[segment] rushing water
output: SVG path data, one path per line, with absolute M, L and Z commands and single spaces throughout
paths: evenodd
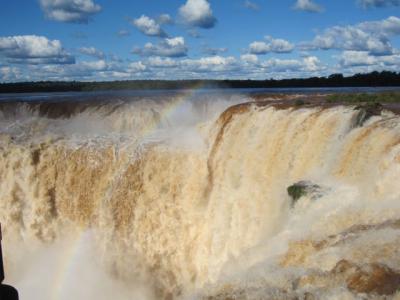
M 359 112 L 352 107 L 277 108 L 267 103 L 250 103 L 250 96 L 231 93 L 201 93 L 195 97 L 192 90 L 168 95 L 135 95 L 134 99 L 122 99 L 53 103 L 7 103 L 0 106 L 0 220 L 3 225 L 7 280 L 19 289 L 21 299 L 271 299 L 354 299 L 400 296 L 396 290 L 400 283 L 400 191 L 398 181 L 400 177 L 400 118 L 389 111 L 371 118 L 361 126 L 356 122 Z M 294 202 L 286 191 L 288 187 L 299 181 L 311 182 L 313 189 Z

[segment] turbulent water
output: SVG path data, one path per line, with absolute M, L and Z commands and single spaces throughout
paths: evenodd
M 355 299 L 400 297 L 400 117 L 389 112 L 371 118 L 361 125 L 357 123 L 359 111 L 345 106 L 303 108 L 275 106 L 239 96 L 203 97 L 189 99 L 188 95 L 176 95 L 165 98 L 75 103 L 10 103 L 0 105 L 0 219 L 4 232 L 4 252 L 7 282 L 19 288 L 21 299 L 145 299 Z M 295 202 L 288 194 L 287 188 L 298 181 L 311 183 L 315 190 L 304 194 Z

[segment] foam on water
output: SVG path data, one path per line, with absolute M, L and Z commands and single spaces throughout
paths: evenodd
M 148 100 L 95 104 L 72 110 L 64 116 L 53 108 L 16 104 L 1 117 L 0 166 L 0 219 L 5 230 L 6 278 L 20 290 L 23 299 L 159 299 L 184 298 L 289 299 L 308 296 L 330 299 L 357 299 L 357 290 L 354 286 L 353 274 L 333 271 L 343 258 L 356 266 L 355 271 L 378 263 L 387 266 L 395 272 L 399 271 L 400 221 L 400 192 L 397 184 L 400 173 L 400 118 L 388 112 L 370 119 L 361 127 L 354 127 L 358 112 L 351 107 L 283 109 L 257 104 L 234 105 L 249 100 L 243 97 L 194 99 L 187 95 L 162 101 Z M 304 195 L 294 204 L 286 189 L 298 181 L 308 181 L 322 188 L 318 196 Z

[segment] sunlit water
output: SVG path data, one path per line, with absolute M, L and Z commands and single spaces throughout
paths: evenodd
M 230 93 L 199 93 L 188 91 L 165 95 L 137 95 L 132 99 L 120 99 L 73 102 L 61 105 L 14 103 L 0 106 L 0 218 L 4 231 L 4 251 L 7 281 L 18 288 L 21 299 L 204 299 L 289 299 L 309 297 L 340 299 L 358 299 L 360 289 L 353 287 L 351 271 L 337 272 L 337 265 L 343 259 L 356 266 L 353 273 L 376 264 L 388 267 L 394 272 L 400 271 L 400 190 L 397 182 L 400 177 L 400 118 L 389 111 L 371 118 L 362 126 L 356 126 L 357 111 L 352 107 L 280 109 L 264 104 L 235 105 L 252 101 L 249 95 Z M 308 181 L 320 187 L 319 195 L 307 194 L 294 203 L 286 188 L 299 181 Z M 367 297 L 382 297 L 383 293 L 372 290 Z M 396 297 L 396 291 L 387 296 Z

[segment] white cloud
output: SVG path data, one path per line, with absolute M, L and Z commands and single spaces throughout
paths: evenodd
M 158 44 L 148 43 L 142 48 L 134 48 L 133 53 L 143 56 L 151 56 L 174 57 L 182 57 L 187 55 L 188 49 L 186 45 L 185 46 L 185 41 L 183 37 L 177 37 L 173 38 L 167 38 L 163 40 Z
M 167 79 L 224 78 L 241 79 L 245 78 L 262 79 L 268 77 L 278 78 L 315 76 L 326 69 L 319 59 L 313 56 L 300 59 L 272 59 L 265 61 L 260 61 L 258 56 L 251 54 L 244 54 L 238 59 L 232 56 L 209 56 L 196 59 L 192 58 L 177 58 L 152 56 L 145 59 L 132 62 L 110 60 L 102 59 L 94 61 L 80 61 L 72 65 L 28 65 L 20 69 L 23 74 L 18 74 L 18 69 L 0 67 L 0 80 L 6 81 L 35 80 L 78 80 L 87 81 L 98 80 L 141 79 Z
M 89 62 L 85 61 L 80 63 L 80 64 L 84 69 L 92 71 L 101 71 L 106 70 L 109 66 L 106 62 L 105 60 L 99 60 L 97 61 L 91 61 Z
M 257 11 L 260 10 L 260 6 L 256 3 L 253 2 L 249 0 L 244 1 L 244 4 L 243 4 L 245 8 L 249 8 L 248 9 Z
M 157 19 L 158 23 L 161 24 L 173 24 L 174 22 L 174 21 L 170 15 L 168 14 L 161 14 Z
M 175 67 L 179 65 L 179 62 L 170 58 L 152 57 L 150 57 L 147 62 L 148 65 L 152 67 L 161 68 L 168 68 Z
M 347 67 L 352 66 L 360 66 L 371 65 L 376 63 L 376 57 L 374 56 L 369 55 L 369 53 L 365 51 L 344 51 L 341 56 L 340 59 L 340 65 L 343 66 Z
M 294 5 L 294 9 L 299 10 L 301 10 L 309 12 L 321 12 L 323 11 L 323 7 L 315 3 L 311 0 L 297 0 L 296 4 Z
M 46 17 L 52 20 L 63 22 L 88 23 L 91 16 L 101 11 L 101 6 L 93 2 L 93 0 L 40 0 L 41 8 L 45 13 Z
M 382 35 L 388 37 L 393 36 L 400 35 L 400 18 L 393 16 L 391 16 L 386 19 L 384 19 L 380 21 L 372 21 L 364 22 L 360 23 L 357 27 L 366 32 L 368 32 L 377 35 Z
M 41 80 L 45 79 L 50 80 L 70 80 L 74 79 L 83 80 L 87 80 L 92 78 L 102 72 L 113 69 L 105 60 L 99 60 L 97 61 L 86 61 L 78 62 L 72 65 L 63 65 L 65 66 L 57 65 L 41 65 L 30 67 L 30 70 L 32 74 L 33 80 Z
M 20 78 L 21 74 L 20 70 L 19 69 L 15 67 L 5 66 L 0 66 L 0 82 L 5 82 L 16 81 Z
M 233 57 L 212 56 L 210 57 L 203 57 L 199 59 L 186 59 L 180 62 L 182 66 L 183 66 L 188 70 L 198 72 L 225 72 L 229 70 L 235 69 L 237 68 L 236 59 Z
M 26 35 L 24 36 L 20 36 L 0 37 L 0 54 L 7 58 L 9 62 L 17 63 L 40 64 L 71 64 L 75 62 L 74 57 L 69 54 L 64 50 L 60 41 L 58 40 L 50 40 L 42 36 Z
M 346 67 L 369 66 L 374 66 L 381 69 L 388 68 L 394 66 L 400 67 L 400 55 L 396 54 L 384 56 L 371 56 L 368 52 L 364 51 L 344 51 L 340 57 L 339 62 L 342 67 Z
M 168 36 L 167 35 L 162 29 L 158 23 L 155 20 L 148 17 L 144 15 L 140 16 L 142 17 L 133 20 L 132 23 L 137 29 L 146 35 L 151 36 L 164 37 Z
M 137 62 L 133 62 L 129 64 L 128 69 L 129 72 L 141 72 L 146 70 L 148 68 L 142 63 L 144 62 L 139 61 Z
M 101 59 L 105 57 L 105 53 L 93 47 L 81 47 L 79 50 L 80 53 L 90 56 L 95 57 Z
M 262 64 L 263 67 L 275 72 L 280 71 L 278 72 L 289 71 L 297 71 L 301 69 L 302 65 L 302 64 L 299 60 L 293 59 L 284 59 L 286 60 L 280 59 L 276 59 L 274 58 L 267 61 Z
M 358 0 L 358 2 L 361 6 L 365 8 L 376 7 L 398 6 L 400 6 L 400 0 Z
M 306 50 L 312 50 L 321 49 L 325 50 L 334 49 L 353 51 L 367 51 L 373 55 L 387 55 L 393 53 L 393 48 L 390 42 L 389 37 L 400 34 L 400 19 L 396 17 L 390 17 L 381 21 L 359 23 L 359 24 L 351 26 L 336 26 L 329 28 L 322 33 L 316 36 L 312 42 L 302 44 L 302 48 Z
M 276 53 L 288 53 L 293 51 L 294 47 L 294 45 L 287 41 L 283 39 L 274 39 L 268 36 L 264 38 L 266 38 L 266 42 L 262 41 L 256 41 L 250 44 L 249 47 L 249 52 L 252 54 L 258 54 L 256 55 L 266 54 L 271 52 Z
M 214 27 L 216 23 L 216 19 L 213 14 L 210 4 L 207 0 L 187 0 L 186 4 L 180 7 L 179 12 L 180 16 L 183 18 L 184 22 L 192 26 L 197 27 L 208 29 Z
M 240 57 L 242 61 L 246 63 L 250 63 L 254 64 L 258 62 L 258 56 L 254 54 L 242 54 L 244 55 L 240 55 L 242 56 Z
M 317 57 L 313 56 L 310 56 L 303 58 L 304 70 L 312 72 L 316 71 L 320 71 L 323 67 L 321 62 Z
M 323 66 L 318 58 L 314 56 L 309 56 L 311 57 L 306 57 L 301 60 L 293 59 L 277 59 L 273 58 L 262 63 L 262 66 L 268 70 L 268 71 L 275 72 L 314 72 L 323 70 L 325 66 Z

